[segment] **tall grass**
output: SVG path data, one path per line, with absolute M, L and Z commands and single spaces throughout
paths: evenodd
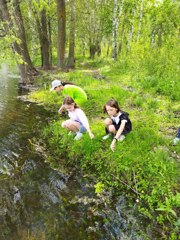
M 157 224 L 161 225 L 167 236 L 178 236 L 176 225 L 179 221 L 178 217 L 180 204 L 179 199 L 179 165 L 177 156 L 180 146 L 172 146 L 171 141 L 175 135 L 175 130 L 178 126 L 178 118 L 174 118 L 174 110 L 178 111 L 178 101 L 177 78 L 173 77 L 175 82 L 170 91 L 167 86 L 170 86 L 168 71 L 169 67 L 165 69 L 166 73 L 161 72 L 158 76 L 157 71 L 150 75 L 151 71 L 150 66 L 145 68 L 145 63 L 154 59 L 149 56 L 150 59 L 140 59 L 144 64 L 142 70 L 138 69 L 139 73 L 136 72 L 136 68 L 129 63 L 124 65 L 124 61 L 114 62 L 101 62 L 94 62 L 93 69 L 78 69 L 72 72 L 66 73 L 56 73 L 56 77 L 63 78 L 71 81 L 84 88 L 88 96 L 88 100 L 84 107 L 84 109 L 89 119 L 92 130 L 96 136 L 92 141 L 86 133 L 80 141 L 73 141 L 73 137 L 68 136 L 66 131 L 61 128 L 61 123 L 64 119 L 53 120 L 44 130 L 42 136 L 45 140 L 48 148 L 52 150 L 52 156 L 49 157 L 49 161 L 57 167 L 61 162 L 67 167 L 76 167 L 95 175 L 97 182 L 97 186 L 101 186 L 101 191 L 114 188 L 115 195 L 121 191 L 129 200 L 129 204 L 133 204 L 138 202 L 139 211 Z M 102 107 L 110 97 L 118 101 L 121 108 L 129 113 L 133 124 L 133 130 L 122 143 L 118 143 L 114 154 L 110 149 L 111 140 L 101 141 L 104 134 L 103 118 L 107 117 L 102 111 Z M 58 106 L 64 97 L 49 92 L 49 90 L 43 88 L 30 96 L 43 102 L 46 105 L 51 105 L 54 110 Z M 101 78 L 94 77 L 94 69 L 101 75 Z M 162 56 L 155 61 L 162 64 Z M 170 134 L 169 136 L 169 129 L 173 129 Z M 92 65 L 92 61 L 88 64 Z M 165 82 L 163 86 L 163 78 Z

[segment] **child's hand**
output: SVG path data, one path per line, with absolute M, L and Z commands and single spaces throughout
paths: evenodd
M 89 133 L 90 138 L 93 139 L 94 138 L 94 134 L 93 133 Z
M 113 152 L 115 151 L 115 147 L 116 141 L 114 138 L 110 146 L 110 147 Z
M 62 115 L 64 111 L 64 105 L 62 105 L 58 111 L 59 114 Z
M 60 110 L 59 108 L 58 112 L 61 116 L 62 113 L 61 108 Z

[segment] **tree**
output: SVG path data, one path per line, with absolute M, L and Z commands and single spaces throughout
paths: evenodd
M 50 58 L 51 60 L 50 53 L 51 55 L 50 46 L 50 36 L 48 36 L 52 33 L 49 30 L 49 24 L 46 12 L 47 12 L 45 2 L 41 2 L 37 1 L 35 3 L 30 1 L 30 7 L 32 10 L 34 17 L 36 21 L 36 25 L 39 39 L 41 56 L 42 62 L 41 60 L 41 65 L 44 70 L 46 69 L 50 69 L 51 67 Z
M 129 52 L 131 47 L 131 43 L 133 38 L 134 31 L 135 25 L 134 27 L 135 22 L 134 24 L 135 20 L 136 12 L 135 6 L 132 10 L 132 19 L 129 32 L 128 42 L 127 47 L 127 51 Z
M 88 1 L 84 0 L 85 14 L 80 18 L 85 20 L 83 22 L 84 23 L 83 27 L 89 31 L 83 32 L 86 37 L 86 41 L 88 44 L 88 46 L 91 60 L 92 59 L 94 59 L 96 52 L 99 57 L 101 53 L 102 30 L 101 32 L 101 29 L 102 25 L 101 24 L 101 20 L 99 16 L 99 12 L 101 11 L 100 5 L 101 6 L 104 0 L 100 0 L 96 1 L 94 0 Z M 82 23 L 82 19 L 81 21 L 81 23 Z
M 137 41 L 139 41 L 141 32 L 142 21 L 143 17 L 143 8 L 144 0 L 141 0 L 140 11 L 139 15 L 139 19 L 138 30 Z
M 65 67 L 65 54 L 66 36 L 66 13 L 65 4 L 65 0 L 56 0 L 57 4 L 57 9 L 58 27 L 58 32 L 57 49 L 57 66 L 62 69 L 66 68 Z
M 74 68 L 75 66 L 74 50 L 75 44 L 75 2 L 76 1 L 72 0 L 70 2 L 71 13 L 70 22 L 70 26 L 69 43 L 69 54 L 67 66 L 69 68 Z
M 112 53 L 113 51 L 112 57 L 115 61 L 117 58 L 117 40 L 118 34 L 119 20 L 122 14 L 123 7 L 124 3 L 124 0 L 119 4 L 121 5 L 118 5 L 118 1 L 116 0 L 114 0 L 113 13 L 113 22 L 112 26 L 113 26 L 112 32 L 113 36 L 113 48 Z
M 13 17 L 14 15 L 13 21 L 11 16 L 10 15 L 8 7 L 7 2 L 6 0 L 0 0 L 1 10 L 3 20 L 5 23 L 6 32 L 8 28 L 8 30 L 9 36 L 12 38 L 11 34 L 14 33 L 14 36 L 12 40 L 12 44 L 11 46 L 16 57 L 17 63 L 20 71 L 21 79 L 22 83 L 25 84 L 32 83 L 34 79 L 33 76 L 37 74 L 38 73 L 37 71 L 32 64 L 29 54 L 26 41 L 25 31 L 23 23 L 23 19 L 21 15 L 20 4 L 19 0 L 13 0 Z M 16 40 L 14 40 L 15 38 L 16 36 Z

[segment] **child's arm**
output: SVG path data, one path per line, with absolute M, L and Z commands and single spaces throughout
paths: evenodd
M 111 150 L 114 151 L 115 149 L 116 142 L 121 135 L 125 127 L 125 125 L 127 121 L 126 120 L 122 120 L 121 123 L 120 127 L 115 135 L 115 136 L 110 146 Z
M 80 112 L 79 112 L 78 116 L 79 114 L 79 118 L 81 122 L 86 129 L 89 134 L 89 135 L 91 139 L 94 138 L 94 135 L 91 131 L 88 120 L 84 112 L 82 111 Z
M 65 109 L 63 103 L 62 105 L 58 111 L 59 114 L 62 114 L 63 110 Z

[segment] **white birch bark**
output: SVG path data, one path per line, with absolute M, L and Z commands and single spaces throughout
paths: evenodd
M 117 58 L 117 54 L 118 38 L 118 33 L 119 21 L 122 14 L 123 4 L 124 4 L 124 0 L 122 0 L 121 5 L 120 3 L 120 7 L 118 4 L 118 0 L 114 0 L 113 15 L 113 27 L 112 34 L 113 38 L 112 53 L 112 57 L 115 61 Z
M 134 29 L 134 24 L 135 14 L 136 12 L 134 8 L 133 10 L 133 14 L 132 23 L 130 28 L 128 42 L 127 47 L 127 51 L 130 51 L 131 43 L 133 37 Z
M 141 0 L 140 13 L 139 19 L 138 30 L 137 41 L 139 41 L 141 32 L 142 21 L 143 17 L 143 10 L 144 0 Z
M 151 45 L 153 46 L 155 43 L 155 35 L 153 30 L 151 37 Z

